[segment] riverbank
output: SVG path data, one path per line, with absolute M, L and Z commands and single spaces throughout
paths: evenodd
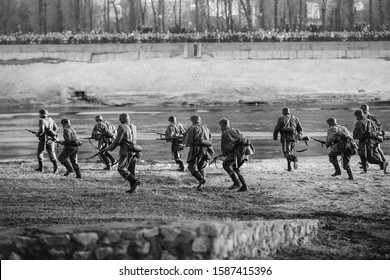
M 390 62 L 382 59 L 326 59 L 276 60 L 224 60 L 207 57 L 200 59 L 185 59 L 179 58 L 169 58 L 91 63 L 64 62 L 60 63 L 47 63 L 41 62 L 28 64 L 4 65 L 0 67 L 0 101 L 2 107 L 77 106 L 124 106 L 129 105 L 140 106 L 145 105 L 168 106 L 186 105 L 195 106 L 233 104 L 239 103 L 256 104 L 282 104 L 318 102 L 340 104 L 371 102 L 389 102 L 390 84 L 388 77 L 390 70 Z
M 196 181 L 189 173 L 176 171 L 177 166 L 169 161 L 142 162 L 137 168 L 137 174 L 142 183 L 133 195 L 129 195 L 124 192 L 129 188 L 127 182 L 123 181 L 115 170 L 109 171 L 101 171 L 101 164 L 80 162 L 83 180 L 77 180 L 74 176 L 66 177 L 60 176 L 65 170 L 61 167 L 61 174 L 51 175 L 51 166 L 42 174 L 34 171 L 35 162 L 23 161 L 0 162 L 0 200 L 2 207 L 0 215 L 1 229 L 43 227 L 60 224 L 94 224 L 108 222 L 176 221 L 195 220 L 240 221 L 286 219 L 318 219 L 321 223 L 318 238 L 303 247 L 290 247 L 282 250 L 274 257 L 278 259 L 390 259 L 390 203 L 388 176 L 376 166 L 370 165 L 368 174 L 360 174 L 357 156 L 353 157 L 351 164 L 356 180 L 348 181 L 346 173 L 339 177 L 331 177 L 332 167 L 326 156 L 300 158 L 298 171 L 286 172 L 285 159 L 273 159 L 250 161 L 243 166 L 242 171 L 250 187 L 250 191 L 241 193 L 227 189 L 232 183 L 218 162 L 218 167 L 210 166 L 207 172 L 207 184 L 204 194 L 196 191 Z

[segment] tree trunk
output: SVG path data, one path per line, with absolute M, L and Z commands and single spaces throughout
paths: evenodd
M 129 24 L 130 32 L 132 32 L 136 30 L 136 17 L 135 4 L 135 0 L 128 0 L 129 4 Z
M 142 5 L 142 0 L 137 0 L 139 1 L 139 5 L 141 16 L 141 25 L 144 26 L 145 26 L 145 21 L 146 17 L 145 19 L 146 11 L 146 0 L 145 0 L 143 4 Z
M 153 14 L 154 26 L 154 32 L 158 32 L 158 24 L 155 5 L 153 0 L 151 0 L 152 10 Z
M 303 0 L 300 0 L 299 5 L 299 31 L 303 30 L 302 29 L 303 12 Z
M 274 29 L 277 30 L 278 28 L 278 0 L 274 0 Z
M 348 0 L 348 4 L 349 16 L 349 29 L 352 31 L 354 28 L 354 0 Z
M 58 32 L 62 32 L 63 30 L 63 22 L 62 5 L 62 0 L 57 0 L 56 15 L 57 15 L 56 22 L 57 26 L 57 30 Z
M 372 15 L 373 11 L 373 1 L 371 0 L 369 0 L 369 17 L 370 31 L 374 29 L 372 29 L 373 19 L 372 20 L 373 13 Z
M 181 33 L 182 24 L 181 20 L 182 22 L 182 0 L 179 0 L 179 21 L 178 32 Z
M 243 9 L 247 20 L 248 26 L 249 31 L 253 31 L 253 27 L 252 12 L 253 9 L 252 8 L 250 0 L 241 0 L 240 1 L 242 8 Z M 244 2 L 246 1 L 246 3 Z
M 107 22 L 107 31 L 110 32 L 111 32 L 110 27 L 110 7 L 109 0 L 107 0 L 107 4 L 106 5 L 107 9 L 106 14 L 107 20 L 106 18 Z
M 118 34 L 120 30 L 119 23 L 118 11 L 116 5 L 115 6 L 115 1 L 113 1 L 111 2 L 114 10 L 116 22 L 116 32 L 118 32 Z
M 327 0 L 322 0 L 321 3 L 321 14 L 322 26 L 324 32 L 326 29 L 326 18 L 327 4 Z
M 379 11 L 379 19 L 380 27 L 382 27 L 384 23 L 384 14 L 383 1 L 381 0 L 378 1 Z M 390 2 L 389 0 L 387 1 Z

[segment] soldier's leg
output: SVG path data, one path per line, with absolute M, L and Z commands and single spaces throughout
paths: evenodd
M 74 172 L 74 171 L 71 164 L 68 159 L 69 155 L 73 153 L 73 149 L 67 148 L 69 147 L 64 147 L 59 156 L 58 155 L 58 160 L 66 169 L 67 170 L 64 176 L 68 176 L 69 174 Z
M 37 167 L 36 171 L 41 172 L 43 172 L 43 155 L 45 148 L 45 143 L 42 141 L 41 140 L 38 144 L 37 154 L 38 164 L 38 169 Z
M 51 142 L 47 144 L 46 147 L 47 153 L 48 151 L 49 158 L 53 165 L 53 174 L 56 174 L 58 171 L 58 167 L 56 153 L 55 146 L 57 145 L 53 142 Z
M 76 173 L 76 178 L 81 179 L 81 174 L 80 169 L 78 163 L 78 149 L 76 146 L 74 150 L 69 156 L 70 161 L 74 170 Z
M 188 163 L 188 169 L 193 177 L 195 177 L 199 182 L 203 179 L 201 174 L 200 173 L 197 169 L 197 163 L 198 159 L 196 158 L 195 158 L 190 161 L 186 162 Z
M 238 177 L 242 185 L 240 189 L 237 191 L 240 192 L 247 191 L 249 189 L 243 176 L 241 173 L 240 168 L 244 163 L 245 161 L 245 159 L 241 159 L 238 163 L 238 164 L 237 168 L 235 165 L 234 170 Z
M 130 182 L 130 189 L 127 191 L 125 192 L 129 193 L 133 193 L 135 190 L 141 183 L 136 177 L 135 172 L 136 165 L 138 161 L 138 157 L 137 157 L 134 155 L 133 155 L 128 159 L 129 161 L 128 167 L 129 175 L 127 180 Z
M 229 187 L 229 191 L 230 190 L 241 187 L 239 180 L 236 173 L 233 169 L 233 167 L 235 164 L 235 160 L 234 156 L 229 156 L 227 157 L 226 157 L 222 164 L 223 168 L 228 174 L 232 180 L 233 181 L 233 185 Z
M 381 169 L 384 170 L 384 173 L 387 174 L 388 162 L 386 161 L 382 161 L 382 160 L 379 153 L 377 148 L 373 148 L 373 149 L 368 148 L 367 153 L 367 159 L 369 163 L 375 164 L 379 164 Z
M 336 172 L 331 175 L 332 176 L 337 176 L 341 175 L 341 171 L 340 166 L 338 162 L 337 157 L 340 154 L 336 153 L 331 153 L 333 152 L 329 153 L 329 161 L 333 164 L 335 171 Z
M 173 149 L 172 154 L 175 161 L 179 166 L 179 170 L 182 171 L 184 171 L 184 164 L 181 158 L 181 157 L 180 153 L 178 149 Z
M 380 144 L 378 143 L 377 147 L 378 153 L 380 157 L 380 158 L 382 161 L 386 161 L 386 159 L 385 159 L 383 150 L 381 148 Z
M 348 153 L 344 153 L 343 156 L 343 167 L 346 171 L 348 175 L 348 178 L 349 180 L 353 180 L 353 176 L 350 166 L 350 161 L 351 155 Z
M 106 154 L 107 153 L 101 153 L 100 156 L 101 159 L 106 166 L 102 169 L 105 170 L 111 170 L 111 163 Z
M 114 166 L 117 162 L 110 152 L 107 151 L 105 154 L 110 161 L 111 162 L 111 166 Z

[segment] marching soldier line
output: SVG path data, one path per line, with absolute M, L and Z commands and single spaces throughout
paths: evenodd
M 222 166 L 231 179 L 233 183 L 229 190 L 237 189 L 239 193 L 250 189 L 240 169 L 249 158 L 255 153 L 255 149 L 250 140 L 243 135 L 238 129 L 232 127 L 228 118 L 222 118 L 219 122 L 221 133 L 221 153 L 215 157 L 212 135 L 206 125 L 202 124 L 200 116 L 194 115 L 189 118 L 192 123 L 188 129 L 173 116 L 168 117 L 169 124 L 164 134 L 160 134 L 160 139 L 171 143 L 171 150 L 172 158 L 179 167 L 178 171 L 182 173 L 185 169 L 181 154 L 185 146 L 189 148 L 186 164 L 190 173 L 198 182 L 197 190 L 201 192 L 205 190 L 207 179 L 206 174 L 207 166 L 219 158 L 224 157 Z M 332 116 L 325 121 L 329 127 L 325 141 L 312 139 L 325 144 L 329 151 L 329 161 L 336 171 L 330 176 L 338 176 L 342 174 L 338 158 L 341 157 L 342 167 L 347 173 L 349 180 L 355 180 L 349 163 L 352 155 L 359 154 L 362 173 L 367 173 L 368 164 L 377 165 L 387 174 L 388 163 L 380 146 L 384 140 L 389 140 L 377 118 L 370 113 L 368 105 L 364 104 L 354 112 L 357 121 L 352 134 L 346 128 L 338 123 Z M 121 177 L 128 181 L 130 188 L 126 193 L 133 193 L 142 182 L 137 178 L 135 171 L 137 163 L 142 154 L 142 147 L 137 144 L 137 128 L 131 121 L 129 114 L 123 113 L 119 115 L 119 128 L 102 118 L 101 114 L 95 117 L 96 123 L 89 138 L 98 141 L 98 153 L 90 158 L 98 156 L 105 165 L 104 170 L 111 170 L 113 166 L 117 164 L 117 170 Z M 38 139 L 38 147 L 37 151 L 38 167 L 36 171 L 43 172 L 43 155 L 46 150 L 53 165 L 53 174 L 58 173 L 58 160 L 66 169 L 65 177 L 75 172 L 76 178 L 81 180 L 82 176 L 78 162 L 78 147 L 83 143 L 78 139 L 76 131 L 72 128 L 70 119 L 62 119 L 61 124 L 63 128 L 63 140 L 57 140 L 58 127 L 46 109 L 40 109 L 39 114 L 38 132 L 30 131 L 35 134 Z M 290 108 L 282 108 L 282 114 L 278 119 L 273 134 L 273 140 L 277 141 L 279 134 L 283 153 L 287 161 L 287 172 L 298 168 L 298 159 L 295 148 L 296 142 L 312 140 L 303 134 L 303 126 L 297 117 L 292 115 Z M 55 147 L 59 143 L 63 148 L 57 159 Z M 118 161 L 111 153 L 120 145 Z

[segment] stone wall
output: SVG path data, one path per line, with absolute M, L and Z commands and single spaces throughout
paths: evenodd
M 325 59 L 348 58 L 390 58 L 390 42 L 284 42 L 276 43 L 202 43 L 197 54 L 194 51 L 194 44 L 181 44 L 183 43 L 171 44 L 166 43 L 158 44 L 91 44 L 69 45 L 0 45 L 0 60 L 14 60 L 41 59 L 41 58 L 83 62 L 93 62 L 123 60 L 134 60 L 154 58 L 181 57 L 191 58 L 208 57 L 222 59 L 252 59 L 256 60 L 271 59 Z
M 67 226 L 57 226 L 41 229 L 8 230 L 0 232 L 0 259 L 100 259 L 108 259 L 167 260 L 184 259 L 190 260 L 205 259 L 235 259 L 270 258 L 280 246 L 301 245 L 318 234 L 318 220 L 274 220 L 272 221 L 225 222 L 184 222 L 149 224 L 114 223 L 99 225 Z

